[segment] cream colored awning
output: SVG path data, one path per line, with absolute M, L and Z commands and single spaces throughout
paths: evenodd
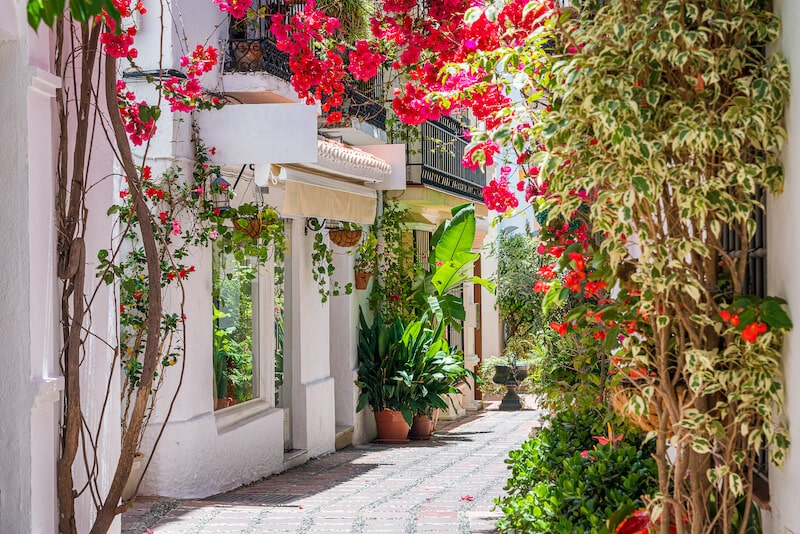
M 283 206 L 281 210 L 283 214 L 289 215 L 330 219 L 347 221 L 365 224 L 373 224 L 376 215 L 377 203 L 377 196 L 375 192 L 363 187 L 364 192 L 347 191 L 337 188 L 333 188 L 297 181 L 290 178 L 285 183 L 285 194 Z
M 318 159 L 317 163 L 283 164 L 274 167 L 270 174 L 278 177 L 277 182 L 283 184 L 285 194 L 280 212 L 287 216 L 312 217 L 346 221 L 364 224 L 373 224 L 376 215 L 377 205 L 377 192 L 370 186 L 379 183 L 391 173 L 392 167 L 383 160 L 359 149 L 325 139 L 318 139 Z

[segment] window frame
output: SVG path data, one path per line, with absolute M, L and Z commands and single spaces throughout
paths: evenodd
M 216 419 L 217 427 L 220 432 L 236 427 L 248 420 L 268 411 L 276 409 L 274 403 L 274 373 L 268 371 L 274 367 L 274 319 L 271 310 L 273 299 L 273 277 L 269 275 L 275 267 L 272 253 L 265 265 L 259 265 L 254 261 L 256 272 L 251 293 L 254 297 L 252 316 L 253 337 L 252 346 L 253 368 L 253 398 L 224 408 L 213 409 L 214 396 L 213 353 L 213 338 L 211 359 L 212 367 L 212 382 L 209 393 L 212 398 L 212 412 Z M 213 289 L 215 273 L 214 265 L 216 261 L 215 254 L 224 253 L 220 246 L 211 246 L 211 286 Z M 212 312 L 210 332 L 213 337 L 214 321 Z

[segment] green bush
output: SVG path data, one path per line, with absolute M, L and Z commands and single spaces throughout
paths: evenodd
M 521 448 L 510 452 L 508 461 L 511 476 L 505 488 L 507 495 L 494 501 L 504 515 L 496 524 L 501 532 L 548 533 L 571 534 L 586 532 L 596 533 L 602 531 L 608 519 L 618 510 L 625 507 L 643 507 L 641 496 L 652 494 L 656 487 L 656 466 L 652 456 L 652 444 L 641 446 L 641 433 L 630 431 L 618 443 L 601 445 L 594 436 L 605 435 L 601 417 L 592 411 L 576 412 L 565 411 L 557 415 L 533 438 L 524 443 Z

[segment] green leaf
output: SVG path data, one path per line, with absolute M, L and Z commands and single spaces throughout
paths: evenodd
M 457 254 L 471 252 L 474 240 L 476 224 L 473 204 L 465 204 L 458 207 L 449 223 L 441 227 L 442 231 L 440 236 L 436 242 L 432 243 L 435 247 L 433 257 L 435 263 L 444 263 L 454 260 Z
M 711 452 L 711 443 L 706 439 L 699 437 L 694 437 L 691 444 L 692 449 L 696 452 L 702 454 L 707 454 Z
M 766 299 L 762 305 L 761 318 L 770 328 L 785 329 L 787 330 L 792 328 L 792 322 L 788 314 L 783 307 L 778 301 L 771 299 Z
M 632 179 L 632 184 L 635 190 L 639 193 L 647 196 L 650 192 L 650 188 L 649 184 L 646 179 L 642 176 L 634 176 Z
M 482 13 L 482 9 L 478 7 L 471 7 L 465 11 L 464 16 L 464 22 L 467 24 L 472 24 L 476 22 L 481 17 Z
M 564 301 L 561 299 L 562 289 L 560 280 L 554 280 L 549 289 L 542 299 L 542 309 L 544 314 L 546 314 L 554 307 L 559 305 Z

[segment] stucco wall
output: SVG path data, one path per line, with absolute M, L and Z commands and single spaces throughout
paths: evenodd
M 12 0 L 0 0 L 0 13 L 4 18 L 0 32 L 0 60 L 4 73 L 0 80 L 0 113 L 3 117 L 3 126 L 0 130 L 0 175 L 3 185 L 3 193 L 0 197 L 0 227 L 6 230 L 0 233 L 0 245 L 6 253 L 0 255 L 0 270 L 3 274 L 0 286 L 0 336 L 3 340 L 3 360 L 4 370 L 0 375 L 0 401 L 6 406 L 15 408 L 0 412 L 0 447 L 3 451 L 3 460 L 0 464 L 0 532 L 25 532 L 31 529 L 31 431 L 29 414 L 33 404 L 35 389 L 31 381 L 30 302 L 27 290 L 30 283 L 30 261 L 27 255 L 30 225 L 27 153 L 28 141 L 27 134 L 26 99 L 28 82 L 26 40 L 15 34 L 16 26 L 20 21 Z
M 768 200 L 767 211 L 767 287 L 768 293 L 786 298 L 796 326 L 785 339 L 783 363 L 786 387 L 786 409 L 792 446 L 783 468 L 770 468 L 770 484 L 772 513 L 767 515 L 766 533 L 777 534 L 800 533 L 800 486 L 797 482 L 800 478 L 800 332 L 798 313 L 800 309 L 800 278 L 797 271 L 799 258 L 796 244 L 800 241 L 800 221 L 797 217 L 797 208 L 800 203 L 800 108 L 800 34 L 797 30 L 800 26 L 800 4 L 793 0 L 777 0 L 774 8 L 782 20 L 783 31 L 778 49 L 787 57 L 791 67 L 791 102 L 787 114 L 788 143 L 783 152 L 785 171 L 785 190 L 782 195 Z
M 495 297 L 486 288 L 482 287 L 481 292 L 482 305 L 480 310 L 481 318 L 481 329 L 482 355 L 484 359 L 500 355 L 503 347 L 502 330 L 498 312 L 494 305 Z M 492 280 L 496 279 L 497 261 L 495 255 L 490 253 L 491 247 L 490 243 L 494 243 L 496 239 L 496 227 L 490 227 L 484 240 L 484 248 L 481 260 L 481 277 Z

